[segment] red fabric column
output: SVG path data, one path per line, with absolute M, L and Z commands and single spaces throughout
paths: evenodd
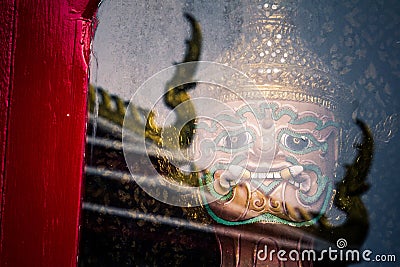
M 2 79 L 0 81 L 0 145 L 2 194 L 1 211 L 1 266 L 76 266 L 78 246 L 78 229 L 83 168 L 86 113 L 86 96 L 88 80 L 88 65 L 92 23 L 91 19 L 97 7 L 97 0 L 41 0 L 17 1 L 5 0 L 0 5 L 0 67 Z

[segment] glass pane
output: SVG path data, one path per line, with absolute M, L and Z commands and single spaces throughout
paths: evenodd
M 400 215 L 397 208 L 399 181 L 392 173 L 399 158 L 398 119 L 400 93 L 396 88 L 399 83 L 400 5 L 397 1 L 285 1 L 265 2 L 248 0 L 215 3 L 211 1 L 169 1 L 146 3 L 106 1 L 100 7 L 98 17 L 99 23 L 93 46 L 86 155 L 86 175 L 79 266 L 257 266 L 287 264 L 346 266 L 357 262 L 356 255 L 360 256 L 361 267 L 367 259 L 393 261 L 393 255 L 399 255 L 398 229 L 394 226 Z M 355 251 L 346 254 L 346 248 Z

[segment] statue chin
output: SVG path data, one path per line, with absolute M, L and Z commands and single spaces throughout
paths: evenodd
M 218 218 L 223 219 L 219 222 L 224 223 L 235 222 L 238 224 L 244 224 L 257 222 L 266 223 L 280 223 L 299 226 L 311 223 L 321 212 L 326 197 L 326 193 L 321 194 L 320 199 L 311 205 L 307 206 L 303 204 L 295 197 L 286 197 L 286 199 L 282 199 L 282 196 L 296 196 L 299 190 L 288 183 L 280 185 L 268 196 L 260 190 L 254 188 L 248 183 L 244 182 L 238 184 L 232 188 L 231 197 L 227 200 L 220 199 L 215 201 L 210 201 L 209 205 L 212 211 Z

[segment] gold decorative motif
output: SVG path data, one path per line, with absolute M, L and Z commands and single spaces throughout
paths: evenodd
M 330 100 L 327 100 L 321 97 L 315 96 L 310 95 L 305 93 L 296 91 L 296 89 L 290 90 L 292 88 L 285 87 L 285 90 L 280 89 L 276 86 L 272 87 L 264 86 L 257 86 L 259 91 L 242 91 L 238 93 L 232 93 L 223 95 L 219 98 L 224 101 L 233 101 L 238 100 L 242 98 L 249 100 L 254 99 L 258 99 L 262 97 L 269 100 L 287 100 L 306 103 L 316 104 L 329 110 L 333 111 L 337 110 L 337 105 Z
M 297 9 L 297 1 L 284 1 L 267 3 L 258 0 L 256 4 L 248 4 L 244 16 L 250 19 L 244 23 L 244 30 L 246 34 L 238 43 L 236 48 L 226 52 L 222 57 L 222 63 L 232 66 L 245 73 L 255 82 L 257 89 L 253 85 L 237 87 L 235 92 L 222 98 L 229 101 L 242 97 L 247 99 L 264 97 L 273 100 L 288 100 L 316 104 L 329 110 L 334 111 L 338 118 L 349 117 L 352 111 L 345 108 L 337 109 L 338 103 L 343 107 L 351 107 L 345 104 L 350 100 L 347 93 L 350 89 L 335 77 L 326 65 L 320 60 L 318 56 L 309 50 L 293 24 L 292 18 Z

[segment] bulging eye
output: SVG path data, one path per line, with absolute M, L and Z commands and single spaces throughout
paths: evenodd
M 311 143 L 309 139 L 307 137 L 303 136 L 298 137 L 287 134 L 283 134 L 282 137 L 282 139 L 283 145 L 290 149 L 294 151 L 301 151 L 309 147 Z
M 282 147 L 290 152 L 298 154 L 304 154 L 319 149 L 324 149 L 325 146 L 321 143 L 320 143 L 313 138 L 311 137 L 307 134 L 296 133 L 289 131 L 284 131 L 280 136 L 280 144 Z
M 249 144 L 253 142 L 253 138 L 251 134 L 248 132 L 243 132 L 238 134 L 232 135 L 228 135 L 221 139 L 221 144 L 224 148 L 231 149 L 238 149 L 244 147 L 248 147 Z

